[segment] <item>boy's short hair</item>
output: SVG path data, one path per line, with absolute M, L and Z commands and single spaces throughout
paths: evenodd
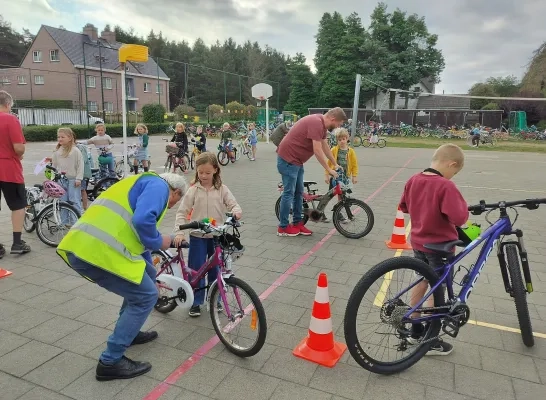
M 181 127 L 185 128 L 185 124 L 181 122 L 177 122 L 175 126 L 175 128 Z
M 336 138 L 336 140 L 340 140 L 339 139 L 344 137 L 349 138 L 350 136 L 348 130 L 344 128 L 336 128 L 333 132 Z
M 440 146 L 434 153 L 432 160 L 434 162 L 456 162 L 461 168 L 464 164 L 464 153 L 462 149 L 458 146 L 454 144 L 449 143 Z
M 106 129 L 106 125 L 103 123 L 99 123 L 95 124 L 95 130 L 100 127 L 102 127 Z

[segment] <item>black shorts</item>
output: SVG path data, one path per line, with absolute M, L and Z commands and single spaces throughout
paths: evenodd
M 443 275 L 445 271 L 443 267 L 451 262 L 450 261 L 454 258 L 454 253 L 448 257 L 442 256 L 436 253 L 426 253 L 418 250 L 414 250 L 414 257 L 424 262 L 433 268 L 437 273 L 440 278 Z M 451 273 L 452 278 L 454 272 L 452 268 Z M 445 257 L 448 261 L 443 261 Z M 417 276 L 421 274 L 416 273 Z
M 24 183 L 4 182 L 0 181 L 0 200 L 3 193 L 4 198 L 9 209 L 12 211 L 23 209 L 27 206 L 26 190 Z

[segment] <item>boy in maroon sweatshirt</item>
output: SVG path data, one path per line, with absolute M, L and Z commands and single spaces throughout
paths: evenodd
M 400 203 L 401 210 L 405 213 L 409 213 L 411 220 L 411 243 L 414 250 L 414 256 L 428 264 L 434 269 L 440 268 L 444 264 L 443 257 L 424 248 L 424 244 L 440 243 L 459 239 L 456 227 L 464 225 L 468 219 L 468 206 L 455 184 L 450 180 L 464 167 L 464 154 L 461 148 L 453 144 L 446 144 L 439 147 L 434 153 L 430 167 L 410 178 L 406 184 Z M 453 350 L 453 345 L 439 340 L 431 346 L 427 355 L 449 355 Z M 428 282 L 424 281 L 412 289 L 410 305 L 414 306 L 423 298 L 429 286 Z M 422 336 L 425 329 L 422 323 L 413 324 L 410 343 L 417 343 Z

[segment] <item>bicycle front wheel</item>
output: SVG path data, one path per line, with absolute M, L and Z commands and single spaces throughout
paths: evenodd
M 169 155 L 166 160 L 165 164 L 164 165 L 164 171 L 162 172 L 166 173 L 171 172 L 172 162 L 172 157 Z
M 33 232 L 35 229 L 35 223 L 33 222 L 35 210 L 33 205 L 25 209 L 25 216 L 23 226 L 26 232 L 29 233 Z
M 227 152 L 226 152 L 222 150 L 218 152 L 217 156 L 218 162 L 221 164 L 219 165 L 226 166 L 229 162 L 229 158 Z
M 156 311 L 161 313 L 166 314 L 174 310 L 177 306 L 176 300 L 169 300 L 168 297 L 169 291 L 164 288 L 158 288 L 158 299 L 154 307 Z M 151 256 L 154 267 L 156 269 L 156 273 L 159 273 L 170 261 L 167 256 L 163 251 L 152 251 Z M 175 275 L 170 265 L 165 268 L 161 274 Z
M 362 136 L 360 134 L 356 134 L 353 139 L 353 143 L 352 141 L 354 147 L 360 147 L 362 145 L 363 141 Z
M 38 238 L 45 244 L 52 247 L 57 247 L 60 242 L 64 237 L 71 227 L 81 216 L 78 210 L 70 204 L 65 202 L 56 202 L 46 205 L 39 215 L 35 225 Z
M 234 156 L 236 161 L 240 160 L 241 157 L 244 150 L 242 145 L 238 145 L 240 146 L 234 147 L 234 152 L 235 152 Z
M 190 160 L 190 167 L 192 170 L 195 169 L 196 152 L 192 152 Z
M 267 325 L 265 312 L 262 304 L 257 294 L 247 283 L 236 277 L 232 276 L 225 280 L 225 292 L 227 304 L 223 304 L 223 310 L 219 310 L 219 305 L 222 301 L 218 285 L 215 285 L 210 294 L 210 301 L 209 305 L 211 318 L 214 329 L 219 338 L 229 351 L 240 357 L 249 357 L 258 353 L 265 343 L 267 332 Z M 228 318 L 227 311 L 228 306 L 232 318 Z
M 358 199 L 350 198 L 346 198 L 334 205 L 333 212 L 333 216 L 332 221 L 337 231 L 345 237 L 353 239 L 358 239 L 367 235 L 372 229 L 374 225 L 374 215 L 372 209 L 364 202 Z
M 379 139 L 377 143 L 377 146 L 380 148 L 384 148 L 386 145 L 386 140 L 384 139 Z
M 412 288 L 420 279 L 424 295 L 436 284 L 439 278 L 435 271 L 427 264 L 413 257 L 398 257 L 388 259 L 371 268 L 360 280 L 353 290 L 348 301 L 344 318 L 344 334 L 347 346 L 352 357 L 363 368 L 374 373 L 387 375 L 401 372 L 418 362 L 427 352 L 440 333 L 441 322 L 439 318 L 431 319 L 429 323 L 424 324 L 421 336 L 411 342 L 411 324 L 403 317 L 411 308 Z M 431 295 L 437 308 L 444 305 L 443 290 L 441 286 Z
M 534 346 L 534 340 L 533 333 L 529 311 L 526 296 L 527 295 L 521 272 L 518 250 L 515 245 L 506 245 L 505 250 L 507 264 L 507 268 L 509 273 L 512 291 L 512 295 L 515 303 L 517 316 L 521 332 L 523 343 L 528 347 Z

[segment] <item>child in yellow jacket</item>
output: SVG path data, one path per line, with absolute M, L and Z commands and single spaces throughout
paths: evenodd
M 335 158 L 339 166 L 341 166 L 347 179 L 351 179 L 352 184 L 357 184 L 358 168 L 358 163 L 356 153 L 353 148 L 350 148 L 348 144 L 350 137 L 349 132 L 344 128 L 337 128 L 334 132 L 338 144 L 331 149 L 333 157 Z M 325 182 L 331 186 L 331 180 L 328 171 L 325 171 Z M 328 167 L 333 168 L 332 164 L 328 159 Z

